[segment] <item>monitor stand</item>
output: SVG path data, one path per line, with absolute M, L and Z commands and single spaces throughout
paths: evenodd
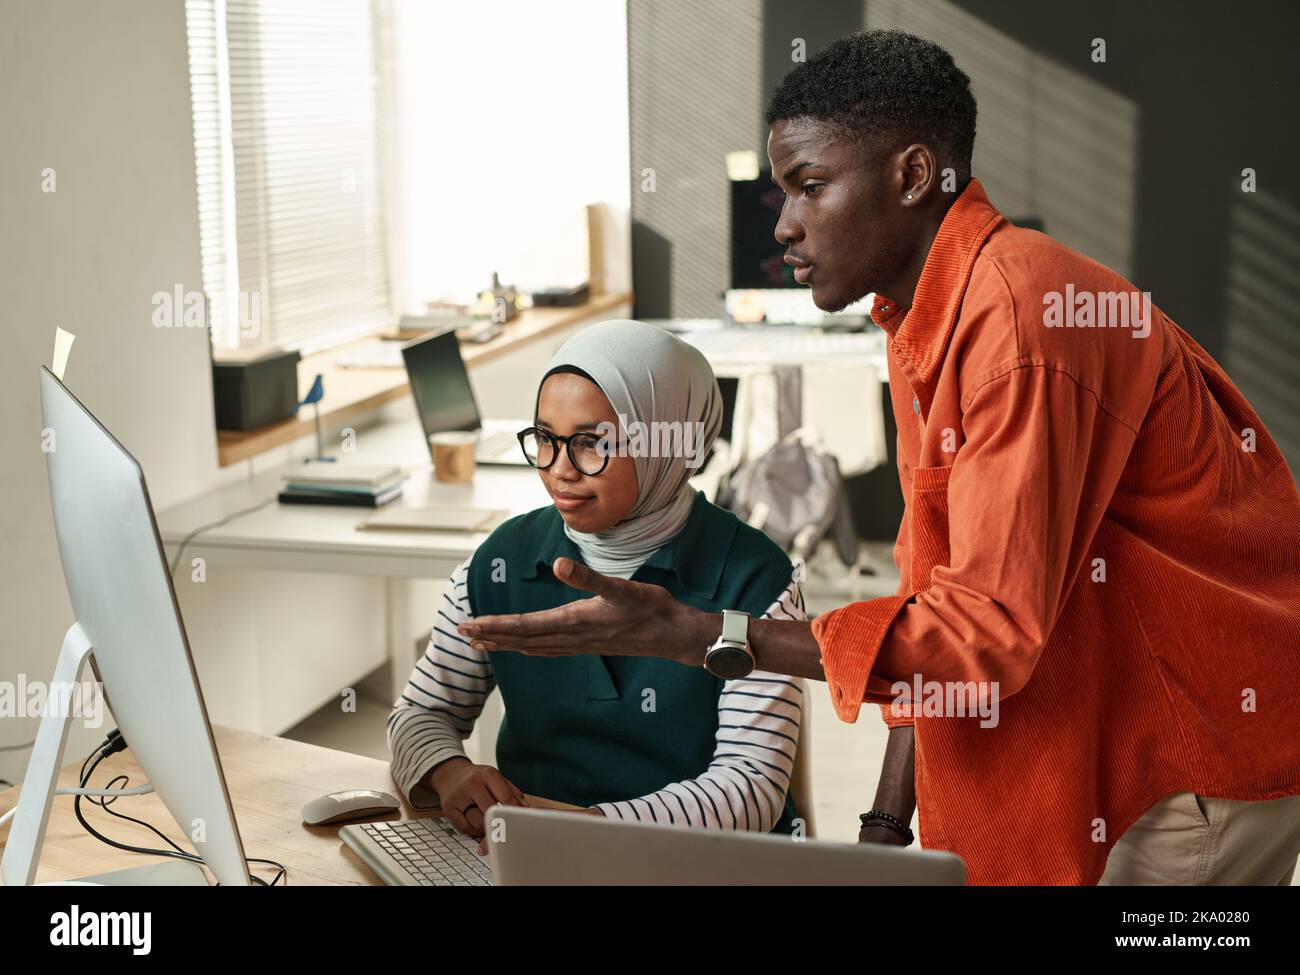
M 40 723 L 0 865 L 0 876 L 5 886 L 28 886 L 34 883 L 51 807 L 57 788 L 71 717 L 69 703 L 73 687 L 93 649 L 80 624 L 75 622 L 66 633 L 55 668 L 51 691 L 46 700 L 46 713 Z M 172 886 L 209 885 L 206 876 L 197 864 L 174 860 L 84 878 L 64 883 L 121 886 L 167 885 Z

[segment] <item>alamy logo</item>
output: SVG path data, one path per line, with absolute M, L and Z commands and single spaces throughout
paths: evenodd
M 902 718 L 909 707 L 913 716 L 935 717 L 979 717 L 981 728 L 997 727 L 999 720 L 999 682 L 971 681 L 944 681 L 924 680 L 920 674 L 915 674 L 911 683 L 899 680 L 891 684 L 891 715 Z
M 1067 285 L 1064 292 L 1051 291 L 1044 294 L 1043 324 L 1050 328 L 1130 328 L 1134 338 L 1145 338 L 1149 334 L 1152 320 L 1151 292 L 1108 292 L 1076 291 L 1072 283 Z
M 685 457 L 687 468 L 696 469 L 703 463 L 704 422 L 694 421 L 629 421 L 626 415 L 618 413 L 618 426 L 608 421 L 601 421 L 595 431 L 601 435 L 600 450 L 610 456 L 657 457 Z M 627 431 L 627 438 L 614 444 L 620 427 Z
M 69 912 L 57 912 L 51 915 L 50 944 L 56 946 L 130 946 L 134 955 L 148 955 L 151 949 L 151 912 L 81 912 L 78 905 L 72 904 Z
M 153 310 L 151 318 L 154 328 L 203 328 L 209 325 L 207 299 L 203 292 L 185 289 L 182 284 L 176 283 L 172 292 L 158 291 L 152 297 Z M 251 339 L 260 336 L 263 312 L 260 292 L 240 291 L 232 304 L 225 309 L 228 322 L 221 330 L 235 338 Z
M 82 718 L 86 727 L 97 728 L 103 724 L 105 710 L 102 686 L 94 681 L 55 682 L 29 681 L 25 673 L 19 673 L 17 683 L 0 680 L 0 717 L 55 718 Z

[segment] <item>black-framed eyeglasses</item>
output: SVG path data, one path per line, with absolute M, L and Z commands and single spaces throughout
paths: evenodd
M 597 433 L 579 432 L 566 436 L 557 435 L 535 426 L 519 431 L 517 436 L 528 463 L 541 471 L 551 467 L 559 455 L 559 443 L 564 444 L 570 462 L 576 470 L 587 476 L 596 476 L 603 472 L 611 455 L 606 438 Z

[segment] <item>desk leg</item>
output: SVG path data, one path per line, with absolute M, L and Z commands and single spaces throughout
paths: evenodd
M 409 579 L 398 577 L 386 577 L 385 583 L 386 621 L 387 638 L 391 675 L 391 701 L 396 702 L 402 694 L 415 663 L 415 642 L 411 621 L 411 584 Z

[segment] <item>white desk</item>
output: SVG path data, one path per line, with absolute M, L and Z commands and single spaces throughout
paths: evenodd
M 357 525 L 375 512 L 371 508 L 273 504 L 237 517 L 226 524 L 204 530 L 196 540 L 209 564 L 247 568 L 319 571 L 412 578 L 431 578 L 447 574 L 487 536 L 481 533 L 410 531 L 359 531 Z M 359 449 L 355 455 L 340 455 L 339 464 L 399 464 L 412 472 L 394 506 L 450 505 L 507 510 L 515 516 L 550 502 L 537 474 L 532 468 L 479 466 L 471 484 L 445 484 L 434 480 L 428 458 L 419 456 L 420 430 L 414 420 L 407 423 L 391 423 L 359 431 L 359 446 L 378 439 L 382 449 Z M 209 493 L 158 514 L 159 528 L 170 559 L 175 556 L 176 547 L 190 532 L 268 499 L 280 491 L 285 465 Z M 409 438 L 415 450 L 385 449 Z

